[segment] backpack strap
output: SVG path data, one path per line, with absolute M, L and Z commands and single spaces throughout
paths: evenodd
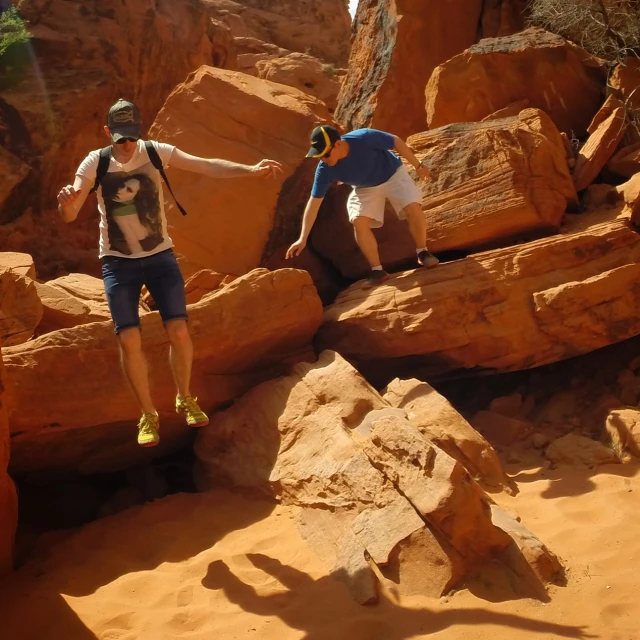
M 89 193 L 92 193 L 96 191 L 107 172 L 111 158 L 111 146 L 104 148 L 100 150 L 99 155 L 99 159 L 97 168 L 96 172 L 96 176 L 94 184 Z
M 159 172 L 162 178 L 170 192 L 178 208 L 183 215 L 187 215 L 187 213 L 176 199 L 163 168 L 162 162 L 152 142 L 150 141 L 146 141 L 144 142 L 147 153 L 152 164 Z

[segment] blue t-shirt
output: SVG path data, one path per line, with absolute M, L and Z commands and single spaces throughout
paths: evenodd
M 338 181 L 357 187 L 368 187 L 377 186 L 389 180 L 396 172 L 402 163 L 399 157 L 391 151 L 395 145 L 393 135 L 376 129 L 357 129 L 340 137 L 349 144 L 349 153 L 347 157 L 339 161 L 332 167 L 321 160 L 316 170 L 311 196 L 315 198 L 323 198 L 333 182 Z

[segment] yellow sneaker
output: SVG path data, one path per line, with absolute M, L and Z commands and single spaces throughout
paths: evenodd
M 160 439 L 158 431 L 159 431 L 159 417 L 157 413 L 156 414 L 144 413 L 138 424 L 138 444 L 143 447 L 149 447 L 156 446 Z
M 190 396 L 183 398 L 176 397 L 176 412 L 184 414 L 186 418 L 187 425 L 193 427 L 202 427 L 209 424 L 209 418 L 200 408 L 197 403 L 197 398 Z

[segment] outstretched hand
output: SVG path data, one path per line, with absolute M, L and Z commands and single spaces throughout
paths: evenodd
M 263 159 L 257 164 L 253 166 L 253 172 L 260 176 L 267 176 L 272 178 L 276 178 L 278 174 L 284 172 L 281 163 L 273 160 L 267 159 Z
M 292 244 L 289 248 L 286 253 L 286 259 L 289 259 L 299 255 L 305 248 L 307 243 L 305 239 L 299 239 Z
M 57 196 L 57 201 L 61 206 L 66 207 L 74 203 L 78 198 L 81 194 L 81 190 L 77 190 L 71 185 L 67 185 L 61 189 Z
M 424 166 L 420 166 L 416 171 L 417 175 L 421 178 L 423 179 L 427 179 L 431 176 L 431 172 L 428 168 Z

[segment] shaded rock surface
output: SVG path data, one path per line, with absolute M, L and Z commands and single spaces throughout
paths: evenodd
M 110 322 L 100 322 L 49 333 L 21 346 L 4 348 L 8 393 L 6 398 L 12 435 L 12 472 L 67 468 L 88 472 L 126 468 L 149 456 L 135 442 L 135 425 L 139 417 L 139 410 L 121 371 L 118 345 Z M 294 270 L 268 271 L 256 270 L 189 307 L 190 328 L 195 350 L 192 385 L 204 409 L 211 410 L 227 402 L 257 382 L 278 374 L 288 361 L 307 356 L 307 347 L 321 320 L 321 304 L 308 274 Z M 175 388 L 168 364 L 168 339 L 156 312 L 142 317 L 143 346 L 149 363 L 152 391 L 162 422 L 162 441 L 153 453 L 160 455 L 175 448 L 187 433 L 183 418 L 176 416 L 174 406 Z M 46 384 L 42 384 L 42 371 L 49 371 Z
M 13 483 L 7 472 L 10 455 L 10 440 L 9 427 L 6 408 L 6 395 L 4 391 L 4 370 L 2 356 L 0 352 L 0 577 L 10 571 L 13 566 L 14 538 L 17 526 L 18 514 L 17 494 Z
M 527 99 L 531 106 L 547 111 L 560 130 L 570 134 L 583 135 L 602 103 L 606 79 L 606 68 L 604 62 L 589 55 L 586 51 L 558 36 L 540 29 L 533 28 L 509 37 L 486 39 L 440 65 L 433 73 L 426 87 L 428 128 L 435 128 L 455 122 L 474 122 L 516 101 Z

